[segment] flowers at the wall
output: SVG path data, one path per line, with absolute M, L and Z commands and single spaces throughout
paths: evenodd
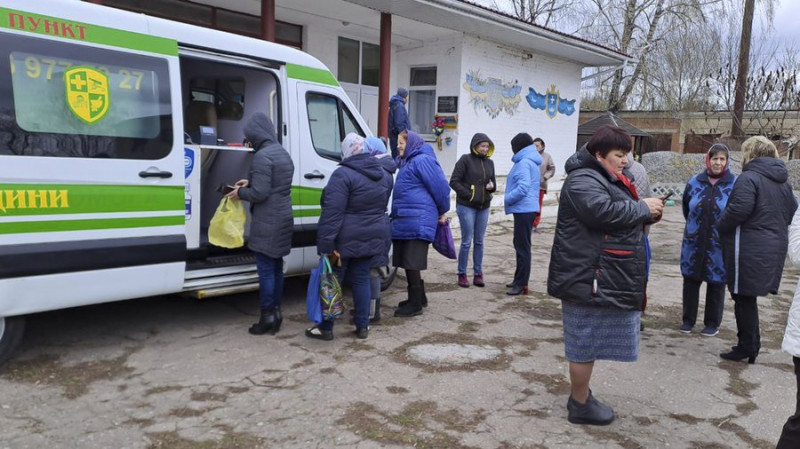
M 431 130 L 436 137 L 436 139 L 438 150 L 442 150 L 442 140 L 441 136 L 445 129 L 445 119 L 437 115 L 435 119 L 431 125 Z
M 471 71 L 465 74 L 466 80 L 462 87 L 469 92 L 471 102 L 475 111 L 482 107 L 490 116 L 493 120 L 502 112 L 506 112 L 509 116 L 513 116 L 517 111 L 518 106 L 521 101 L 521 92 L 522 88 L 517 80 L 507 82 L 500 79 L 491 77 L 485 78 L 481 77 L 479 71 Z

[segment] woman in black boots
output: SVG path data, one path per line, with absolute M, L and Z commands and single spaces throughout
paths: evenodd
M 391 226 L 393 246 L 393 265 L 405 269 L 408 283 L 408 299 L 401 302 L 394 315 L 398 317 L 410 317 L 422 314 L 422 308 L 428 305 L 420 272 L 427 268 L 427 257 L 429 245 L 434 241 L 437 223 L 446 221 L 445 213 L 450 209 L 449 185 L 430 145 L 425 144 L 419 135 L 410 131 L 400 133 L 398 143 L 400 168 L 397 175 L 392 198 Z
M 788 172 L 775 147 L 768 139 L 761 135 L 747 139 L 742 145 L 743 157 L 741 174 L 736 181 L 724 212 L 716 226 L 723 241 L 723 251 L 728 287 L 734 300 L 738 342 L 729 352 L 719 354 L 721 358 L 736 361 L 747 359 L 749 363 L 754 363 L 760 349 L 760 338 L 757 297 L 777 293 L 787 252 L 788 236 L 788 227 L 798 206 L 788 182 Z

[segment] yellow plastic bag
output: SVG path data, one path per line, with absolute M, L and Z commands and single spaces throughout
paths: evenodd
M 246 213 L 241 201 L 227 198 L 222 199 L 214 215 L 211 220 L 208 232 L 209 242 L 214 245 L 225 248 L 238 248 L 244 246 L 244 234 L 246 219 Z

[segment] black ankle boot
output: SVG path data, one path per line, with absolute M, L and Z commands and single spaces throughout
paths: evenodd
M 738 346 L 734 346 L 730 352 L 720 354 L 720 357 L 727 360 L 736 361 L 740 361 L 747 358 L 749 364 L 754 364 L 758 354 L 753 354 L 746 351 Z
M 409 288 L 409 300 L 401 302 L 398 309 L 394 313 L 394 317 L 411 317 L 423 314 L 422 298 L 423 296 L 422 288 L 418 286 L 413 286 Z
M 273 331 L 276 323 L 275 316 L 275 312 L 274 308 L 270 308 L 261 310 L 260 319 L 258 322 L 253 324 L 248 330 L 250 334 L 257 335 L 262 335 Z

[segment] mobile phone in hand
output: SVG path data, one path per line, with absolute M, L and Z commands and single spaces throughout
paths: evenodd
M 665 196 L 661 198 L 664 202 L 670 198 L 673 194 L 673 192 L 668 193 L 666 196 Z
M 223 195 L 227 195 L 235 189 L 235 187 L 231 185 L 220 185 L 217 190 L 219 192 L 223 194 Z

